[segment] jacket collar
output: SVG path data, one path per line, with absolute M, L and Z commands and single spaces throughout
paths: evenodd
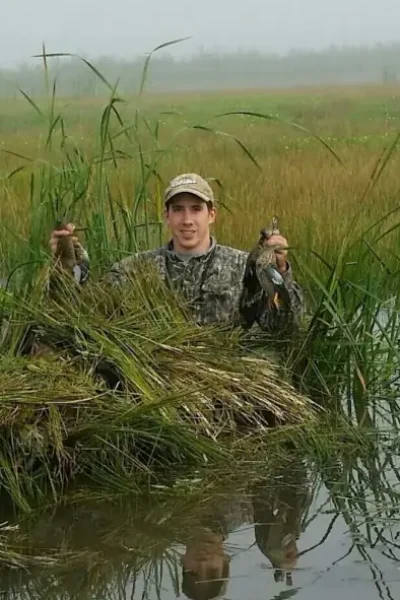
M 211 235 L 211 244 L 209 248 L 206 253 L 191 257 L 190 260 L 195 260 L 199 262 L 206 262 L 211 256 L 214 252 L 216 245 L 216 239 Z M 173 248 L 173 242 L 171 239 L 164 247 L 164 252 L 167 258 L 175 262 L 184 262 L 175 252 Z

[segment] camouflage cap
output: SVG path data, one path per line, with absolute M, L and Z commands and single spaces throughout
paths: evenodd
M 174 178 L 170 183 L 165 192 L 164 203 L 169 202 L 172 198 L 181 193 L 189 193 L 194 195 L 213 206 L 215 205 L 215 200 L 212 188 L 207 181 L 197 174 L 193 173 L 186 174 L 182 174 Z

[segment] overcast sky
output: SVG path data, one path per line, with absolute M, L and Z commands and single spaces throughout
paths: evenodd
M 81 53 L 91 58 L 101 55 L 109 55 L 127 57 L 146 52 L 159 43 L 184 36 L 192 36 L 193 39 L 175 48 L 174 54 L 192 53 L 201 48 L 230 50 L 254 48 L 282 52 L 295 48 L 319 48 L 334 44 L 352 44 L 400 41 L 400 0 L 240 0 L 132 0 L 0 0 L 1 11 L 0 26 L 0 66 L 10 66 L 25 60 L 32 61 L 29 56 L 40 51 L 42 41 L 46 41 L 47 51 Z

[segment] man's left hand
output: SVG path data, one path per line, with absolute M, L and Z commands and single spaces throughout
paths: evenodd
M 282 236 L 277 234 L 273 234 L 267 241 L 268 246 L 273 246 L 277 247 L 275 251 L 276 255 L 277 267 L 280 273 L 283 274 L 287 271 L 288 267 L 287 257 L 289 256 L 287 251 L 288 245 L 287 239 Z

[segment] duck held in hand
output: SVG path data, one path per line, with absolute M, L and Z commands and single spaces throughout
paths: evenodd
M 277 267 L 276 248 L 270 244 L 270 240 L 273 235 L 280 235 L 276 217 L 272 221 L 271 230 L 262 229 L 260 233 L 260 238 L 257 244 L 250 254 L 247 261 L 243 284 L 244 284 L 244 293 L 250 296 L 262 290 L 264 292 L 269 308 L 278 310 L 279 308 L 290 309 L 290 297 L 282 276 Z

